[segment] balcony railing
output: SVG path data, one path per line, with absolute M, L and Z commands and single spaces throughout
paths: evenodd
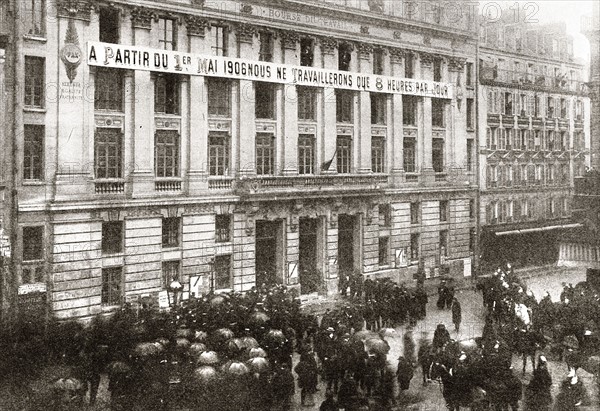
M 182 180 L 157 180 L 159 181 L 155 181 L 155 190 L 159 192 L 176 192 L 181 191 L 182 186 L 181 181 Z
M 231 190 L 233 186 L 233 178 L 231 177 L 210 177 L 208 181 L 208 184 L 209 190 Z
M 568 91 L 580 93 L 587 93 L 587 87 L 585 82 L 573 79 L 569 79 L 566 75 L 555 76 L 531 73 L 527 72 L 500 69 L 496 66 L 483 64 L 480 68 L 480 80 L 484 83 L 500 83 L 514 86 L 547 89 L 558 91 Z
M 245 176 L 236 181 L 236 189 L 243 194 L 252 194 L 264 192 L 279 191 L 289 191 L 289 189 L 308 191 L 317 190 L 327 190 L 331 191 L 340 190 L 366 189 L 377 190 L 385 187 L 388 183 L 388 176 L 379 174 L 367 175 L 345 174 L 340 174 L 336 175 L 286 176 Z
M 125 185 L 124 181 L 118 181 L 114 180 L 112 181 L 95 181 L 95 194 L 123 194 L 125 190 Z

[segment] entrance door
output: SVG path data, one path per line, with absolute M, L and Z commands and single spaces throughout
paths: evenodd
M 256 224 L 255 264 L 256 274 L 256 285 L 260 286 L 264 284 L 271 286 L 281 282 L 280 275 L 278 275 L 281 264 L 278 251 L 281 250 L 281 221 L 272 221 L 258 220 Z
M 354 271 L 355 263 L 355 255 L 354 251 L 355 239 L 355 231 L 356 217 L 351 215 L 341 215 L 338 216 L 338 267 L 341 290 L 342 294 L 345 294 L 345 288 L 348 284 L 348 280 Z
M 322 281 L 322 273 L 318 272 L 318 252 L 317 254 L 318 241 L 319 219 L 301 218 L 299 222 L 299 276 L 301 289 L 301 293 L 305 294 L 319 291 L 319 286 Z

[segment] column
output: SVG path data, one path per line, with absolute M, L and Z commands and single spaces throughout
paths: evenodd
M 297 163 L 298 131 L 298 113 L 297 90 L 295 85 L 284 85 L 282 88 L 283 107 L 281 119 L 283 126 L 281 132 L 283 136 L 282 140 L 283 156 L 283 175 L 296 175 L 298 171 Z M 284 64 L 294 65 L 298 65 L 299 45 L 299 36 L 296 32 L 286 31 L 281 34 L 282 40 Z M 282 101 L 279 97 L 278 102 Z
M 238 116 L 239 144 L 239 170 L 242 175 L 254 174 L 256 172 L 255 159 L 255 135 L 256 131 L 255 118 L 255 90 L 253 82 L 248 80 L 240 80 L 238 93 L 236 101 L 239 108 Z M 239 46 L 239 59 L 258 61 L 258 55 L 259 45 L 255 38 L 256 28 L 252 25 L 240 24 L 236 33 Z
M 391 148 L 387 151 L 391 154 L 388 156 L 390 167 L 388 167 L 391 173 L 392 181 L 396 184 L 403 182 L 404 169 L 403 168 L 403 96 L 399 93 L 393 93 L 391 100 L 391 107 L 388 116 L 392 120 L 388 123 L 391 130 L 387 133 L 392 136 L 389 140 L 391 140 Z M 389 50 L 390 58 L 391 74 L 393 77 L 400 78 L 404 77 L 404 69 L 403 65 L 404 51 L 400 49 L 393 48 Z M 390 147 L 390 142 L 387 146 Z
M 467 160 L 467 125 L 466 121 L 467 115 L 467 97 L 459 99 L 457 95 L 464 96 L 468 95 L 463 91 L 463 81 L 462 74 L 464 69 L 465 59 L 451 58 L 448 65 L 448 75 L 446 78 L 448 82 L 454 84 L 455 90 L 455 98 L 449 101 L 447 113 L 449 118 L 446 124 L 446 141 L 447 153 L 446 157 L 448 161 L 446 168 L 447 172 L 456 172 L 465 173 L 467 168 L 466 164 Z
M 432 165 L 432 102 L 431 97 L 423 97 L 422 102 L 418 107 L 418 117 L 419 121 L 418 134 L 418 143 L 420 154 L 419 153 L 421 171 L 423 182 L 434 182 L 434 173 Z M 433 72 L 432 74 L 433 55 L 426 53 L 420 53 L 419 58 L 421 73 L 422 78 L 426 80 L 432 80 Z
M 200 195 L 206 192 L 208 173 L 207 167 L 208 163 L 208 95 L 205 77 L 192 75 L 189 79 L 188 89 L 186 95 L 189 102 L 187 112 L 181 112 L 189 117 L 182 119 L 182 124 L 186 121 L 189 126 L 189 150 L 188 195 Z M 208 26 L 208 21 L 196 16 L 186 16 L 185 20 L 189 46 L 188 53 L 207 54 L 205 36 L 205 31 Z
M 329 162 L 334 156 L 336 151 L 337 131 L 336 100 L 335 93 L 335 89 L 330 87 L 323 88 L 323 117 L 319 117 L 323 139 L 323 163 Z M 337 42 L 332 38 L 321 38 L 321 51 L 323 58 L 323 68 L 333 70 L 337 70 Z M 323 174 L 332 173 L 336 173 L 335 160 L 328 169 L 322 171 Z
M 355 131 L 356 141 L 358 148 L 358 173 L 371 173 L 372 169 L 371 162 L 371 139 L 372 135 L 371 128 L 371 99 L 370 92 L 365 91 L 361 91 L 358 96 L 359 100 L 358 108 L 359 122 L 358 127 Z M 359 43 L 357 49 L 359 72 L 362 74 L 372 74 L 372 45 L 364 43 Z

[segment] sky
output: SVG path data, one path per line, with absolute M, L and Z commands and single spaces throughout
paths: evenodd
M 581 58 L 586 61 L 589 61 L 590 48 L 587 39 L 580 31 L 580 21 L 582 16 L 586 15 L 591 16 L 593 4 L 599 0 L 572 0 L 568 1 L 560 0 L 536 0 L 532 1 L 518 0 L 480 0 L 480 11 L 487 7 L 494 7 L 487 3 L 494 3 L 506 7 L 518 8 L 523 19 L 529 19 L 526 21 L 545 23 L 563 21 L 566 23 L 567 32 L 573 36 L 574 40 L 574 51 L 575 57 Z

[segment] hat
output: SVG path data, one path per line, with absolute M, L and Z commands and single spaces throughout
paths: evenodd
M 539 358 L 539 362 L 541 362 L 546 363 L 547 361 L 546 357 L 544 355 L 540 355 Z
M 463 361 L 466 360 L 467 356 L 465 352 L 463 350 L 460 355 L 458 359 L 459 361 Z
M 335 332 L 334 328 L 333 327 L 329 327 L 325 330 L 328 332 Z

